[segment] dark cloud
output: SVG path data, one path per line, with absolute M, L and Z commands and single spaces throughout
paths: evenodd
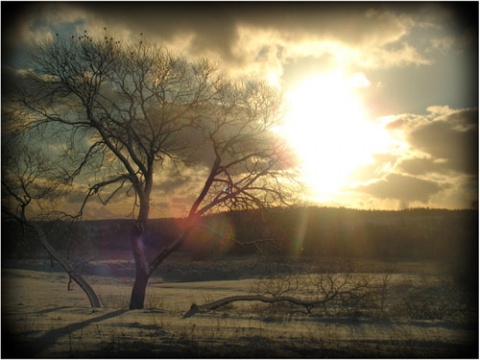
M 399 164 L 399 168 L 401 171 L 411 175 L 425 175 L 435 173 L 440 173 L 445 172 L 445 163 L 439 163 L 435 162 L 431 159 L 423 158 L 414 158 L 405 160 Z
M 409 202 L 418 201 L 423 203 L 427 203 L 430 197 L 442 190 L 442 186 L 432 181 L 423 180 L 415 177 L 396 174 L 389 174 L 386 178 L 370 184 L 357 187 L 355 191 L 366 193 L 382 199 L 395 199 L 404 202 Z
M 408 135 L 408 139 L 411 145 L 420 150 L 432 156 L 433 159 L 444 160 L 447 167 L 454 171 L 470 174 L 474 174 L 478 173 L 478 127 L 475 119 L 478 119 L 478 109 L 468 109 L 455 112 L 443 117 L 439 120 L 422 122 L 419 126 L 415 126 Z
M 386 126 L 390 132 L 403 134 L 411 149 L 410 156 L 399 163 L 399 169 L 411 174 L 416 175 L 438 172 L 443 173 L 450 171 L 471 175 L 478 175 L 478 108 L 472 109 L 452 110 L 447 107 L 432 107 L 428 110 L 432 113 L 426 116 L 420 115 L 407 114 L 398 117 Z M 425 156 L 414 155 L 419 152 Z
M 446 122 L 450 123 L 458 130 L 469 130 L 478 131 L 478 108 L 473 109 L 464 109 L 450 113 L 441 118 Z
M 431 114 L 425 115 L 406 114 L 399 117 L 386 126 L 391 132 L 402 134 L 410 149 L 398 159 L 390 174 L 384 179 L 356 189 L 380 198 L 397 199 L 404 202 L 419 201 L 425 203 L 433 196 L 446 188 L 445 182 L 454 187 L 448 190 L 467 197 L 477 196 L 477 192 L 472 190 L 472 183 L 476 189 L 478 185 L 478 109 L 472 109 L 452 110 L 447 107 L 435 106 L 428 109 Z M 440 183 L 438 179 L 444 179 Z
M 155 185 L 165 193 L 170 193 L 179 188 L 180 187 L 185 186 L 190 183 L 193 179 L 188 175 L 183 174 L 175 172 L 169 174 L 167 178 L 157 181 Z
M 196 52 L 207 49 L 216 51 L 225 58 L 232 58 L 232 46 L 238 39 L 238 26 L 248 26 L 260 29 L 273 30 L 285 38 L 298 39 L 308 36 L 317 39 L 327 38 L 351 45 L 355 45 L 374 42 L 381 45 L 399 41 L 419 15 L 438 14 L 442 19 L 447 18 L 454 24 L 462 29 L 471 24 L 471 20 L 464 17 L 463 12 L 452 8 L 451 4 L 431 6 L 423 4 L 349 2 L 348 4 L 332 2 L 279 3 L 260 2 L 216 2 L 212 3 L 184 2 L 117 2 L 31 3 L 7 4 L 2 4 L 2 14 L 9 13 L 9 22 L 4 25 L 2 20 L 2 39 L 12 46 L 15 42 L 15 32 L 19 32 L 18 28 L 39 21 L 36 16 L 49 12 L 57 12 L 56 20 L 62 22 L 59 9 L 68 14 L 82 11 L 93 19 L 92 23 L 102 28 L 111 24 L 130 30 L 134 34 L 142 33 L 161 37 L 168 41 L 181 34 L 190 34 L 194 36 L 191 46 L 191 51 Z M 84 21 L 86 17 L 77 19 L 77 25 Z M 436 16 L 431 15 L 431 21 L 438 20 Z
M 274 28 L 305 32 L 318 31 L 330 29 L 337 30 L 339 34 L 350 34 L 351 29 L 360 30 L 358 22 L 350 22 L 347 28 L 338 22 L 339 15 L 348 19 L 357 17 L 373 5 L 366 4 L 351 3 L 347 6 L 333 3 L 222 3 L 194 3 L 170 2 L 166 3 L 150 2 L 121 2 L 114 5 L 107 3 L 82 3 L 81 6 L 88 11 L 97 14 L 100 19 L 110 19 L 141 31 L 147 28 L 160 32 L 164 37 L 170 37 L 181 31 L 187 32 L 191 31 L 196 33 L 200 42 L 204 41 L 209 45 L 216 44 L 221 47 L 232 42 L 236 35 L 236 26 L 240 24 L 258 26 L 264 28 Z M 352 35 L 358 40 L 359 31 Z

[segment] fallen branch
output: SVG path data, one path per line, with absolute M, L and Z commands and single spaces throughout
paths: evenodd
M 240 295 L 238 296 L 233 296 L 225 298 L 209 303 L 199 306 L 194 303 L 191 307 L 189 311 L 182 318 L 187 318 L 192 316 L 196 314 L 214 310 L 220 307 L 224 306 L 233 302 L 242 301 L 259 301 L 267 303 L 284 302 L 289 302 L 306 308 L 307 312 L 310 312 L 313 307 L 321 305 L 332 299 L 328 298 L 322 300 L 310 301 L 295 298 L 287 296 L 271 297 L 267 297 L 260 295 Z

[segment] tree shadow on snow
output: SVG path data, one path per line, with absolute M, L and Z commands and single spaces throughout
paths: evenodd
M 2 327 L 2 347 L 1 358 L 29 358 L 42 357 L 41 353 L 48 348 L 56 343 L 59 339 L 88 326 L 95 323 L 114 318 L 123 314 L 129 310 L 117 310 L 100 316 L 76 323 L 70 324 L 60 328 L 47 331 L 45 334 L 32 341 L 27 341 L 23 340 L 4 327 Z

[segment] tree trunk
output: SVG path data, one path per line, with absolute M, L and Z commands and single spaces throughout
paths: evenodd
M 196 219 L 195 214 L 189 216 L 187 224 L 183 231 L 171 245 L 167 246 L 149 263 L 146 259 L 143 241 L 144 228 L 148 218 L 148 207 L 145 207 L 143 213 L 141 210 L 139 217 L 132 230 L 132 237 L 131 241 L 132 245 L 132 250 L 135 262 L 136 271 L 135 280 L 131 295 L 129 310 L 139 309 L 143 309 L 144 305 L 146 290 L 149 278 L 162 262 L 166 258 L 173 252 L 179 248 L 183 243 L 191 230 L 194 227 Z
M 130 305 L 129 309 L 131 310 L 140 309 L 144 309 L 144 304 L 147 285 L 149 277 L 148 273 L 142 272 L 137 270 L 135 280 L 132 291 L 131 296 Z
M 143 237 L 144 227 L 142 222 L 137 222 L 132 229 L 132 250 L 135 262 L 136 273 L 134 285 L 132 290 L 129 309 L 131 310 L 144 308 L 144 304 L 146 289 L 150 273 L 148 264 L 146 260 L 143 244 Z

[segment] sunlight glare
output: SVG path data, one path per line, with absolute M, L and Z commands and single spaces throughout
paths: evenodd
M 339 71 L 313 76 L 286 95 L 288 110 L 283 131 L 302 160 L 302 172 L 306 183 L 310 188 L 314 199 L 318 201 L 329 201 L 344 186 L 350 181 L 350 176 L 357 167 L 372 161 L 371 155 L 386 150 L 389 138 L 384 128 L 369 120 L 368 115 L 355 91 L 370 84 L 363 74 L 348 76 Z

